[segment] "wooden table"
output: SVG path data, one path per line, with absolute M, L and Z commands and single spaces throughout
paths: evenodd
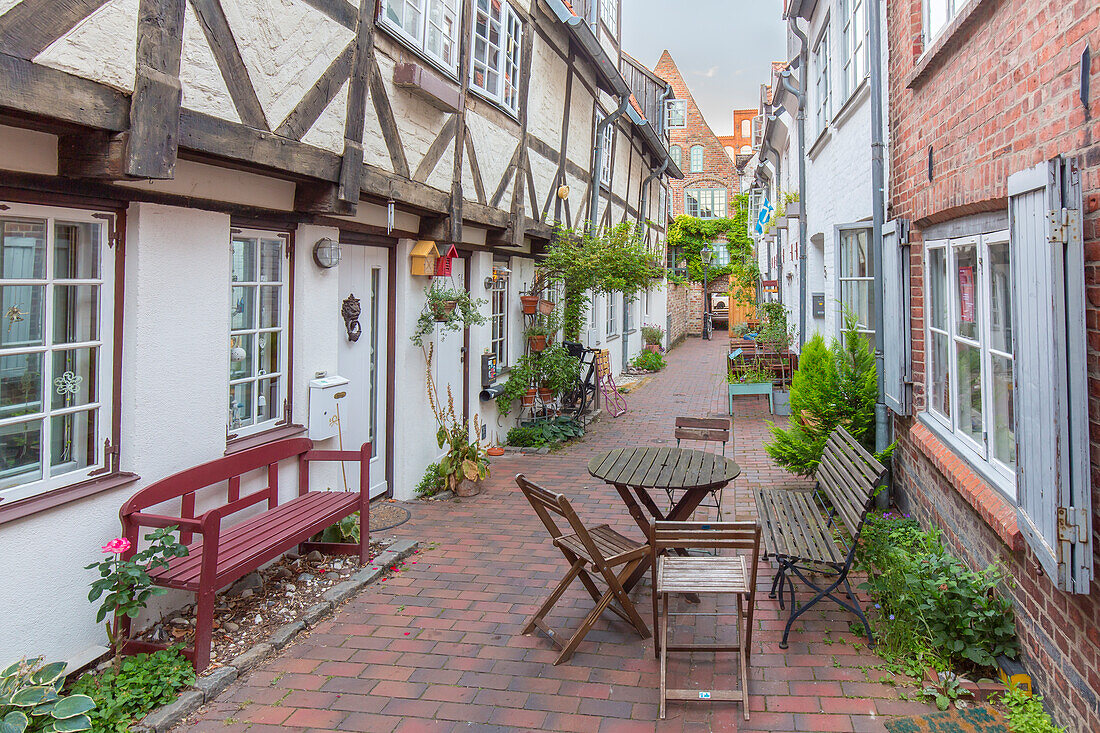
M 650 517 L 654 520 L 687 521 L 708 492 L 726 485 L 740 474 L 741 469 L 733 460 L 714 453 L 670 447 L 618 449 L 597 454 L 588 464 L 589 474 L 613 485 L 626 505 L 630 514 L 648 538 L 650 529 Z M 649 493 L 650 489 L 663 491 L 683 491 L 683 495 L 667 513 L 663 512 Z M 643 563 L 623 587 L 629 592 L 648 568 L 648 563 Z

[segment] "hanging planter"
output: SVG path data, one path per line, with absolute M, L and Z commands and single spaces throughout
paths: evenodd
M 533 315 L 538 311 L 540 300 L 539 296 L 529 295 L 522 295 L 520 298 L 522 309 L 522 313 L 525 315 Z
M 532 335 L 528 337 L 528 344 L 531 351 L 540 352 L 546 348 L 547 344 L 547 339 L 546 335 Z
M 555 305 L 553 302 L 542 299 L 537 300 L 537 310 L 542 315 L 549 315 L 553 312 Z
M 423 338 L 438 330 L 443 333 L 460 330 L 485 323 L 486 319 L 479 309 L 489 301 L 483 299 L 474 299 L 464 290 L 444 283 L 437 279 L 425 291 L 426 300 L 424 308 L 417 320 L 417 325 L 412 337 L 413 344 L 423 345 Z
M 447 322 L 451 317 L 458 303 L 458 300 L 444 300 L 439 305 L 440 309 L 436 312 L 435 317 L 436 322 Z

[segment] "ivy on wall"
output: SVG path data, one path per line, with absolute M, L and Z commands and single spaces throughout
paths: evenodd
M 727 247 L 729 254 L 729 265 L 716 266 L 713 262 L 706 274 L 709 281 L 730 274 L 732 294 L 736 299 L 755 303 L 755 288 L 760 276 L 755 254 L 753 241 L 748 234 L 748 195 L 740 194 L 734 198 L 735 215 L 731 218 L 703 219 L 683 215 L 676 217 L 670 224 L 667 239 L 669 250 L 675 250 L 677 263 L 687 261 L 686 275 L 679 276 L 691 281 L 704 282 L 704 270 L 701 255 L 702 248 L 709 244 L 713 247 Z

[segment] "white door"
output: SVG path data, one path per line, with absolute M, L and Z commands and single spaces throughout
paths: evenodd
M 463 362 L 464 331 L 462 329 L 442 333 L 437 329 L 434 335 L 435 343 L 433 361 L 434 376 L 440 401 L 444 410 L 448 407 L 448 386 L 454 403 L 455 414 L 460 422 L 463 418 L 463 397 L 464 393 Z M 449 286 L 461 292 L 465 286 L 464 271 L 464 260 L 456 259 L 453 263 L 452 275 L 444 278 Z
M 386 451 L 387 372 L 388 254 L 387 249 L 344 244 L 342 248 L 342 259 L 339 269 L 340 297 L 342 301 L 353 296 L 358 299 L 361 312 L 358 321 L 361 329 L 357 341 L 351 341 L 341 326 L 338 366 L 339 374 L 350 380 L 347 397 L 341 401 L 340 424 L 342 445 L 345 450 L 356 449 L 365 442 L 372 442 L 372 459 L 370 463 L 370 495 L 373 499 L 387 491 L 385 455 Z M 346 464 L 344 472 L 349 489 L 358 489 L 359 475 Z

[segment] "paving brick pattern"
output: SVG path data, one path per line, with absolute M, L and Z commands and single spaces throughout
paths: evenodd
M 512 480 L 516 472 L 570 496 L 586 522 L 608 522 L 624 533 L 641 537 L 614 491 L 588 477 L 585 464 L 596 452 L 620 445 L 669 445 L 675 415 L 726 414 L 722 337 L 709 342 L 691 338 L 669 355 L 670 367 L 629 396 L 626 416 L 596 422 L 583 442 L 549 456 L 509 455 L 496 460 L 484 493 L 473 499 L 412 505 L 413 520 L 394 531 L 433 546 L 415 556 L 400 572 L 353 598 L 334 616 L 240 680 L 189 723 L 187 731 L 424 731 L 529 729 L 591 733 L 617 731 L 883 731 L 882 716 L 928 711 L 928 705 L 899 698 L 914 691 L 880 681 L 891 676 L 870 667 L 881 663 L 848 631 L 849 615 L 827 607 L 809 612 L 792 633 L 788 651 L 777 648 L 783 626 L 777 602 L 766 598 L 771 564 L 761 563 L 750 685 L 752 719 L 746 723 L 735 703 L 670 703 L 667 720 L 657 721 L 658 668 L 651 640 L 643 640 L 610 612 L 591 631 L 570 662 L 555 667 L 556 651 L 542 635 L 520 635 L 522 624 L 567 567 Z M 800 481 L 774 466 L 761 448 L 767 417 L 765 400 L 750 396 L 735 403 L 735 457 L 744 471 L 726 495 L 723 512 L 743 520 L 754 517 L 751 488 L 758 485 L 799 485 Z M 739 686 L 733 655 L 697 654 L 673 659 L 669 671 L 671 685 L 704 689 Z M 570 632 L 591 608 L 591 600 L 576 583 L 547 620 L 556 628 Z M 677 618 L 675 638 L 728 639 L 733 630 L 720 617 Z M 647 582 L 632 594 L 647 623 L 651 616 Z M 701 611 L 731 610 L 704 598 Z

